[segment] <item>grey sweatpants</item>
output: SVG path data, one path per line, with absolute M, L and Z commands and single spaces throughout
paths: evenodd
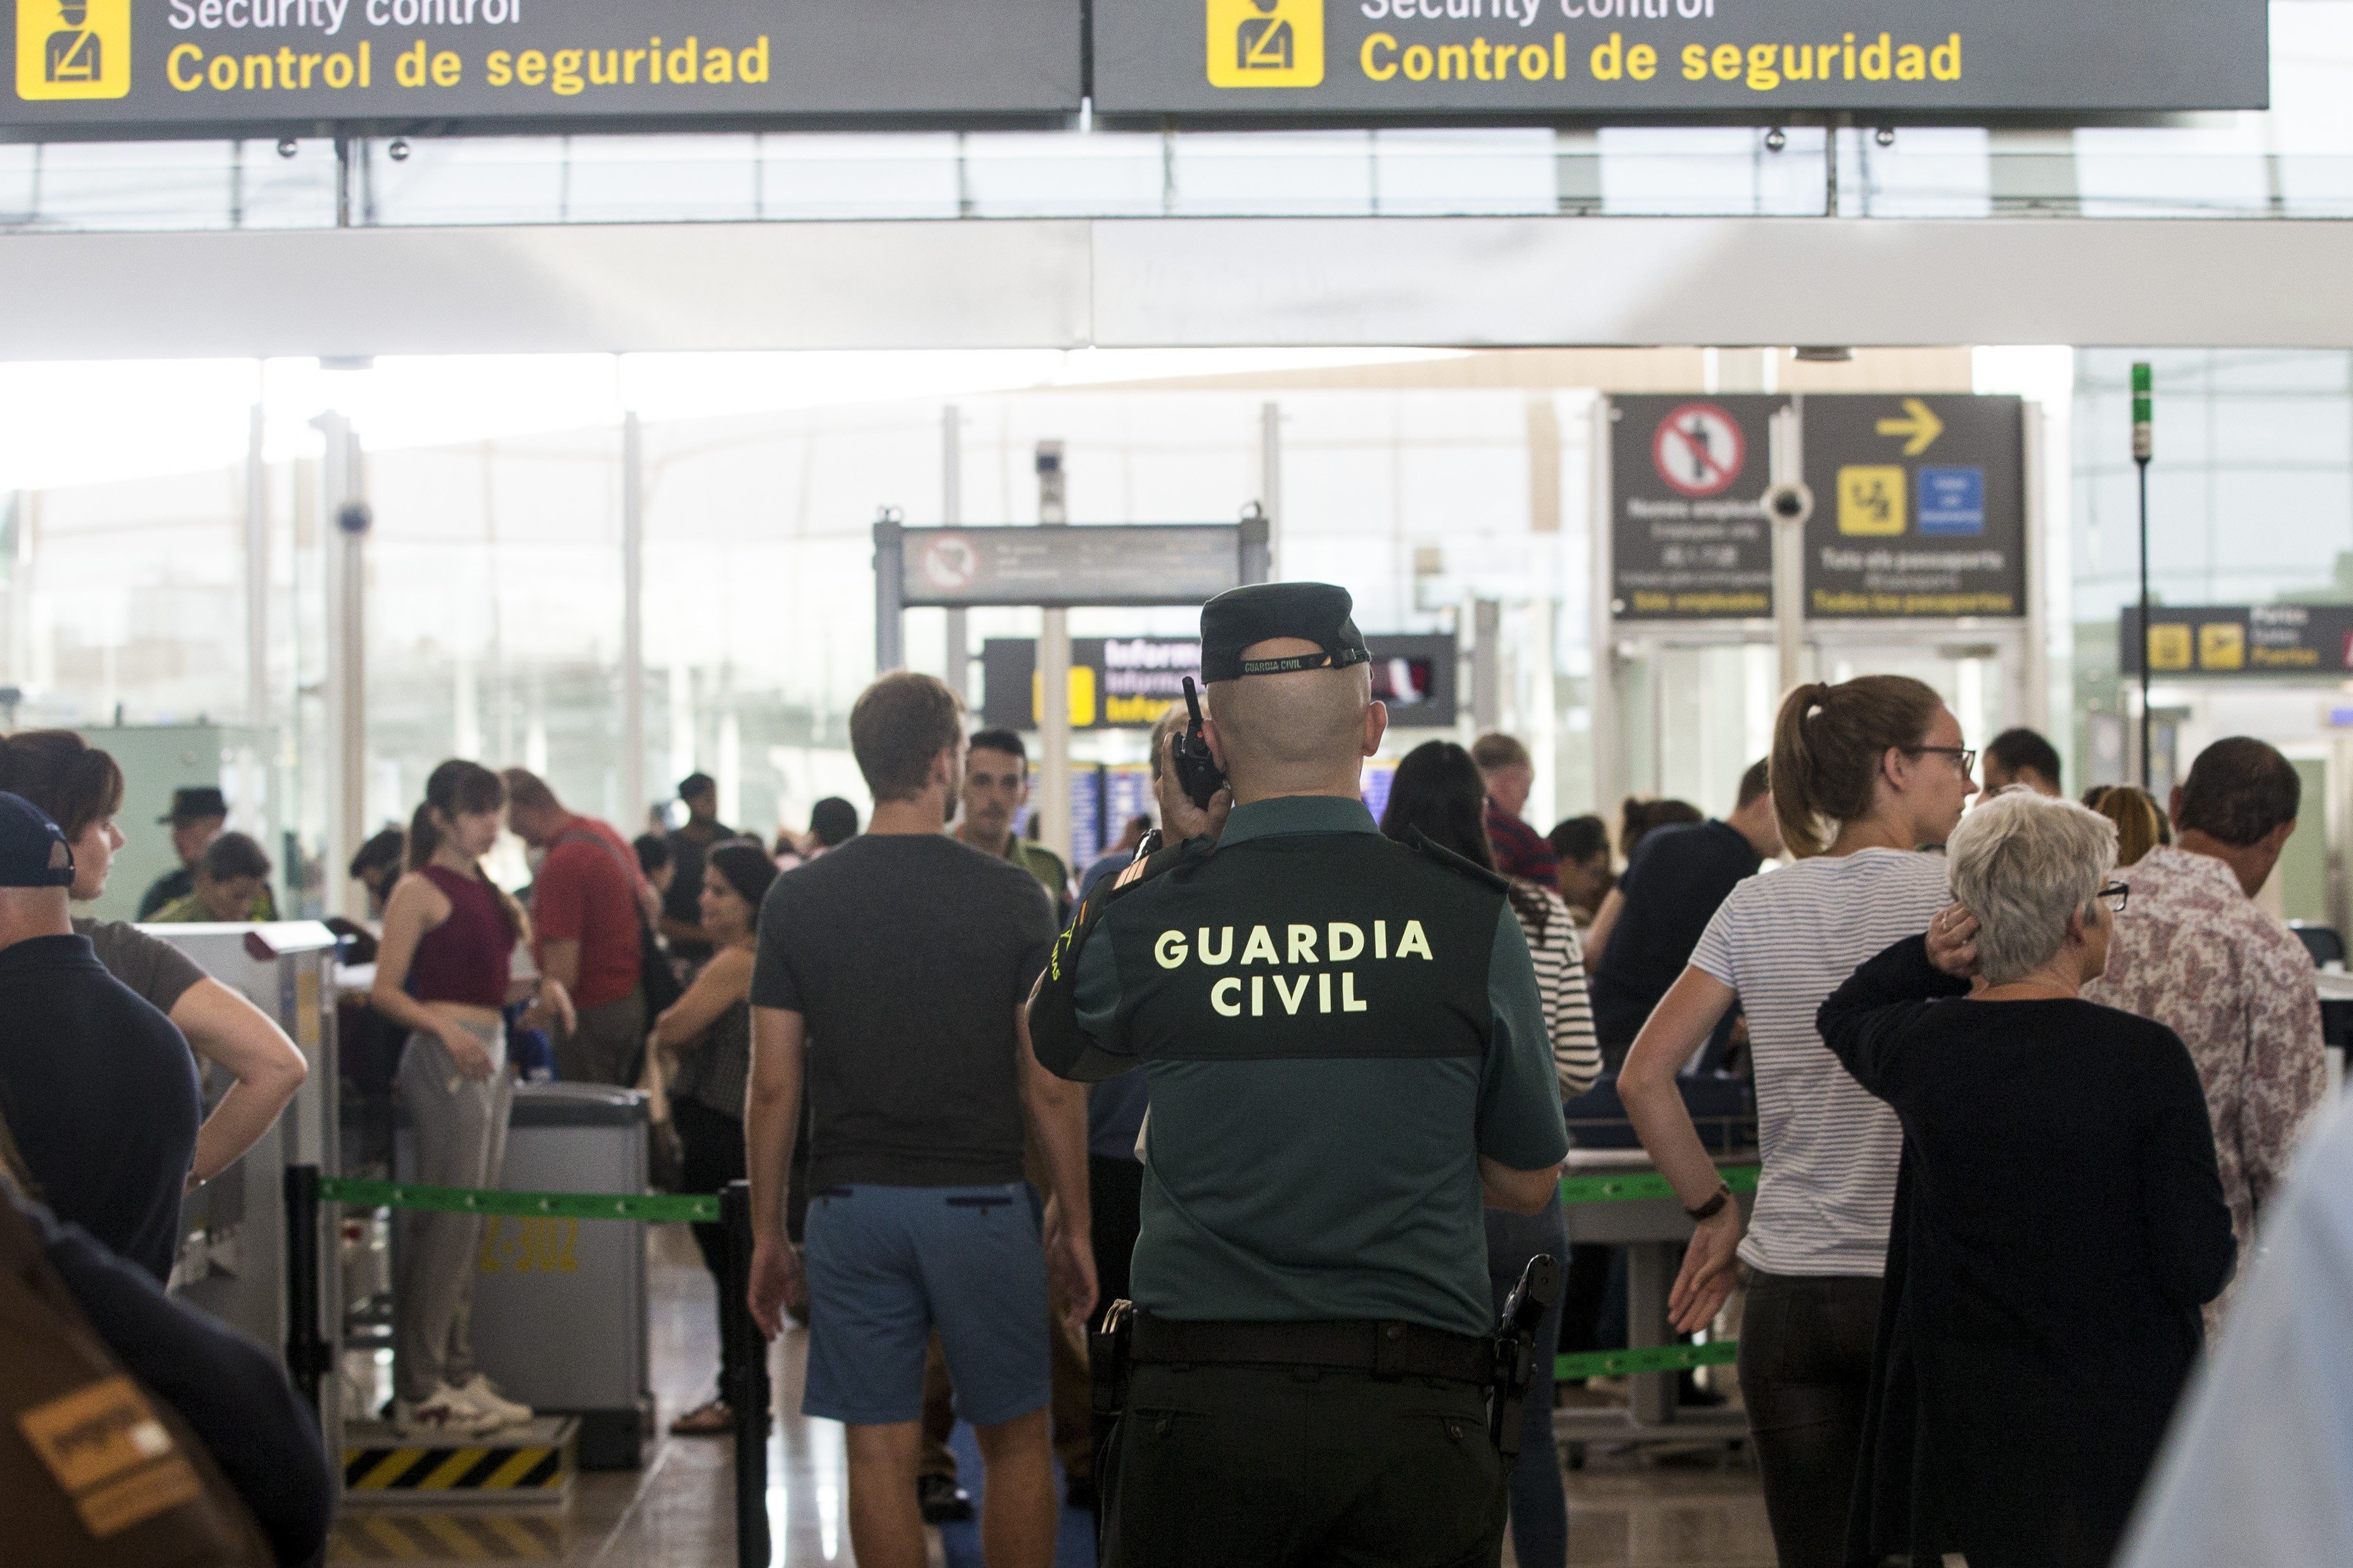
M 512 1090 L 501 1025 L 468 1024 L 492 1057 L 494 1070 L 485 1080 L 463 1079 L 442 1040 L 422 1033 L 408 1036 L 397 1073 L 396 1090 L 414 1131 L 416 1183 L 480 1189 L 500 1184 Z M 414 1402 L 427 1397 L 438 1384 L 462 1384 L 475 1375 L 469 1331 L 470 1300 L 484 1220 L 479 1215 L 415 1211 L 406 1214 L 395 1295 L 396 1387 L 400 1397 Z

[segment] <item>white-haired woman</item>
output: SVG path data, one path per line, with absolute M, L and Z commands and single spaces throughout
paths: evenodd
M 2108 1563 L 2200 1344 L 2200 1309 L 2229 1279 L 2235 1251 L 2200 1077 L 2181 1041 L 2164 1026 L 2080 999 L 2080 987 L 2101 974 L 2125 889 L 2109 883 L 2117 837 L 2110 821 L 2073 803 L 2010 791 L 1967 816 L 1947 842 L 1954 906 L 1936 916 L 1928 935 L 1896 943 L 1865 964 L 1821 1006 L 1820 1036 L 1862 1087 L 1892 1106 L 1905 1132 L 1872 1389 L 1848 1548 L 1850 1562 L 1962 1553 L 1972 1568 Z

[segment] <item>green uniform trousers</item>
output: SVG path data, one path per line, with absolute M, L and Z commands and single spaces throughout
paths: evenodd
M 1485 1390 L 1469 1384 L 1425 1379 L 1379 1380 L 1366 1373 L 1314 1368 L 1150 1364 L 1134 1366 L 1124 1415 L 1109 1446 L 1102 1494 L 1105 1568 L 1491 1568 L 1499 1562 L 1506 1510 L 1505 1469 L 1487 1434 Z

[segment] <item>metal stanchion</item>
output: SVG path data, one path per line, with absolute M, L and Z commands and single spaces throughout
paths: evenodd
M 314 1410 L 319 1410 L 322 1382 L 329 1368 L 329 1346 L 320 1326 L 321 1226 L 320 1171 L 315 1165 L 290 1165 L 284 1171 L 285 1240 L 288 1300 L 287 1368 L 296 1386 Z
M 723 1291 L 723 1385 L 733 1416 L 734 1496 L 738 1568 L 769 1568 L 771 1545 L 766 1503 L 766 1447 L 770 1416 L 766 1344 L 749 1311 L 748 1296 L 754 1245 L 749 1184 L 737 1180 L 721 1190 L 721 1215 L 727 1237 L 727 1278 Z

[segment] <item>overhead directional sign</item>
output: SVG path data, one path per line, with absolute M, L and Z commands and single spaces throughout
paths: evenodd
M 1887 116 L 2259 109 L 2268 105 L 2268 10 L 2264 0 L 2152 5 L 2139 0 L 1093 0 L 1094 92 L 1099 113 L 1239 117 L 1442 118 L 1703 112 L 1778 120 L 1795 111 L 1852 110 Z
M 1801 404 L 1806 481 L 1820 499 L 1806 528 L 1806 616 L 1815 619 L 2020 617 L 2027 613 L 2022 404 L 2013 396 L 1806 395 Z
M 16 67 L 0 128 L 20 134 L 220 134 L 237 128 L 314 127 L 322 122 L 480 131 L 542 126 L 624 129 L 813 117 L 975 121 L 1075 113 L 1082 95 L 1082 0 L 907 0 L 859 4 L 771 0 L 0 0 L 12 16 Z
M 1816 619 L 2019 617 L 2027 613 L 2022 408 L 2019 398 L 1947 395 L 1811 395 L 1801 402 L 1805 481 L 1818 500 L 1805 534 L 1806 616 Z M 1625 396 L 1612 399 L 1612 611 L 1620 620 L 1761 618 L 1773 615 L 1772 531 L 1762 511 L 1768 421 L 1791 397 L 1748 395 L 1707 397 Z
M 2146 642 L 2152 674 L 2162 677 L 2306 677 L 2338 681 L 2353 668 L 2353 605 L 2153 605 Z M 2138 606 L 2126 606 L 2119 619 L 2119 673 L 2136 677 L 2141 670 Z
M 1048 606 L 1195 605 L 1242 583 L 1244 530 L 1236 524 L 913 528 L 902 531 L 902 604 L 911 606 L 1032 605 Z
M 1072 729 L 1150 728 L 1172 702 L 1181 701 L 1184 678 L 1200 679 L 1200 654 L 1198 637 L 1072 638 L 1068 705 Z M 1444 728 L 1456 720 L 1456 646 L 1451 636 L 1413 634 L 1368 637 L 1374 695 L 1388 705 L 1392 728 Z M 983 723 L 1024 731 L 1037 728 L 1042 702 L 1033 639 L 992 637 L 983 642 Z

